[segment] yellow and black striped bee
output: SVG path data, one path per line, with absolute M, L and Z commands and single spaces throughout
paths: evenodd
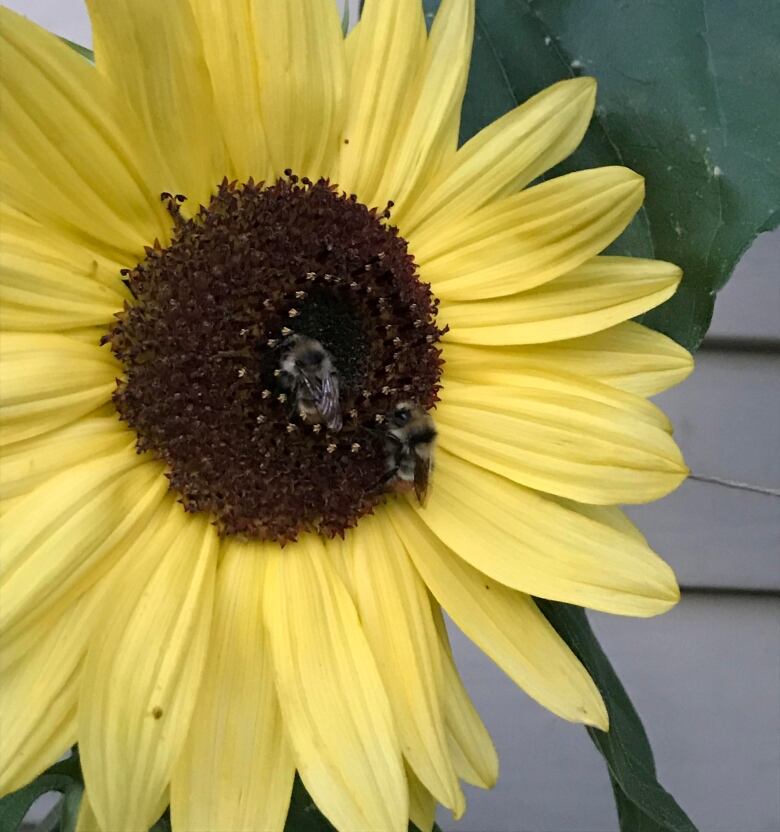
M 279 369 L 279 382 L 289 396 L 302 421 L 312 424 L 324 424 L 330 431 L 340 431 L 343 424 L 339 398 L 339 378 L 330 353 L 325 349 L 319 340 L 300 334 L 293 334 L 283 341 Z
M 386 429 L 385 440 L 387 470 L 385 480 L 387 490 L 401 492 L 414 491 L 420 503 L 424 503 L 428 492 L 434 458 L 434 450 L 437 433 L 433 420 L 423 408 L 409 401 L 397 403 L 385 420 Z

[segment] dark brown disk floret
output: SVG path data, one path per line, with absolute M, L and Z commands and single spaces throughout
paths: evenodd
M 387 223 L 389 212 L 366 207 L 325 180 L 314 183 L 288 174 L 273 185 L 222 183 L 212 201 L 189 220 L 180 216 L 174 198 L 168 200 L 177 223 L 169 247 L 150 247 L 145 260 L 125 275 L 133 298 L 105 340 L 125 367 L 125 379 L 119 383 L 113 399 L 121 417 L 136 431 L 138 451 L 150 451 L 166 462 L 170 481 L 188 511 L 211 513 L 224 534 L 287 542 L 306 530 L 339 535 L 383 499 L 382 484 L 386 464 L 381 421 L 398 400 L 413 400 L 430 409 L 436 402 L 442 363 L 437 343 L 442 333 L 435 323 L 437 301 L 417 276 L 415 263 L 397 229 Z M 330 353 L 340 378 L 343 428 L 337 433 L 301 421 L 279 384 L 278 371 L 285 338 L 294 332 L 317 338 Z

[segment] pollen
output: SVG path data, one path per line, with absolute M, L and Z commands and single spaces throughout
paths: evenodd
M 165 195 L 174 226 L 169 247 L 149 246 L 144 260 L 124 275 L 133 297 L 105 339 L 125 369 L 113 398 L 120 416 L 136 432 L 138 452 L 150 452 L 166 463 L 168 479 L 187 511 L 209 513 L 222 535 L 289 542 L 305 531 L 339 536 L 384 499 L 385 449 L 383 422 L 401 394 L 429 410 L 437 402 L 442 363 L 438 342 L 443 332 L 436 324 L 437 302 L 419 276 L 406 242 L 390 222 L 390 208 L 370 208 L 325 180 L 314 183 L 290 174 L 271 184 L 222 182 L 210 202 L 188 218 L 178 207 L 182 200 Z M 296 333 L 318 340 L 331 356 L 338 377 L 341 412 L 350 416 L 338 430 L 307 422 L 286 382 L 281 361 L 288 338 Z

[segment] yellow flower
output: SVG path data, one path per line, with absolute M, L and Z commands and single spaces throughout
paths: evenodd
M 539 93 L 455 150 L 473 29 L 473 0 L 445 0 L 428 36 L 420 0 L 369 0 L 357 29 L 343 39 L 334 3 L 324 0 L 217 3 L 212 0 L 90 0 L 97 67 L 7 8 L 0 11 L 2 80 L 2 349 L 1 780 L 3 792 L 20 788 L 78 741 L 89 794 L 81 827 L 144 831 L 170 802 L 175 830 L 281 830 L 296 769 L 319 807 L 339 830 L 403 830 L 409 818 L 429 830 L 436 800 L 460 816 L 465 806 L 458 779 L 489 788 L 497 778 L 496 752 L 453 667 L 441 609 L 533 698 L 565 719 L 607 728 L 606 709 L 589 675 L 539 612 L 531 595 L 619 614 L 649 616 L 668 610 L 679 597 L 674 575 L 614 504 L 649 501 L 672 491 L 687 473 L 664 415 L 644 398 L 679 382 L 691 370 L 690 356 L 668 339 L 628 320 L 672 295 L 681 271 L 669 263 L 597 255 L 622 232 L 643 201 L 643 179 L 622 167 L 597 168 L 531 184 L 575 149 L 591 117 L 596 85 L 587 77 L 565 81 Z M 342 431 L 306 423 L 279 391 L 278 342 L 292 332 L 318 337 L 341 374 Z M 401 398 L 428 408 L 440 435 L 428 501 L 397 494 L 384 419 Z

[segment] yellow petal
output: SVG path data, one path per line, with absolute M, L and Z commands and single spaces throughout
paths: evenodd
M 108 832 L 101 828 L 92 808 L 88 790 L 84 790 L 79 809 L 79 814 L 76 827 L 75 832 Z M 156 815 L 161 816 L 168 804 L 168 798 L 167 793 L 161 798 L 159 810 Z M 165 828 L 165 824 L 159 824 Z
M 94 68 L 53 35 L 5 8 L 0 9 L 0 62 L 3 68 L 0 96 L 4 124 L 0 146 L 4 198 L 28 214 L 68 229 L 75 235 L 98 241 L 106 249 L 138 252 L 161 232 L 163 215 L 138 170 L 144 164 L 128 140 L 128 133 L 132 134 L 132 114 L 124 113 L 127 123 L 118 124 L 110 114 L 110 92 Z
M 326 557 L 324 548 L 317 537 L 309 536 L 283 550 L 269 545 L 264 603 L 266 628 L 269 634 L 279 700 L 301 779 L 320 810 L 339 830 L 391 830 L 406 832 L 408 816 L 408 795 L 399 742 L 394 727 L 387 695 L 349 595 Z
M 442 400 L 435 413 L 441 446 L 452 453 L 528 487 L 592 504 L 639 503 L 659 499 L 680 485 L 687 473 L 680 451 L 667 431 L 667 423 L 645 400 L 615 391 L 603 385 L 578 384 L 561 379 L 557 390 L 529 373 L 515 387 L 449 383 L 441 393 Z
M 458 818 L 466 807 L 449 755 L 442 706 L 442 675 L 440 649 L 425 586 L 412 566 L 395 531 L 384 516 L 362 518 L 358 531 L 349 534 L 348 545 L 352 548 L 359 615 L 390 700 L 405 757 L 426 788 Z
M 183 193 L 194 207 L 205 201 L 228 171 L 227 159 L 200 36 L 189 3 L 181 0 L 86 0 L 92 26 L 96 64 L 99 72 L 106 76 L 118 94 L 139 117 L 148 136 L 149 148 L 161 161 L 151 177 L 159 192 Z
M 15 209 L 5 202 L 0 202 L 0 255 L 7 255 L 33 261 L 37 264 L 36 272 L 52 271 L 59 275 L 64 271 L 73 275 L 80 284 L 83 279 L 98 282 L 125 300 L 133 298 L 121 280 L 120 271 L 122 267 L 131 267 L 138 263 L 138 254 L 131 252 L 113 252 L 108 254 L 92 241 L 80 238 L 60 227 L 56 228 L 49 223 L 44 224 Z
M 402 222 L 404 207 L 413 201 L 436 170 L 456 151 L 451 127 L 454 119 L 458 122 L 468 74 L 474 26 L 474 0 L 443 0 L 433 22 L 415 87 L 409 93 L 408 111 L 402 117 L 398 139 L 388 160 L 382 165 L 384 173 L 376 199 L 378 205 L 386 204 L 387 200 L 394 200 L 393 223 Z
M 0 448 L 0 493 L 3 499 L 19 496 L 28 493 L 54 475 L 68 468 L 118 451 L 133 441 L 133 435 L 120 424 L 116 416 L 90 416 L 48 433 Z
M 479 346 L 448 342 L 443 346 L 447 377 L 462 381 L 477 381 L 500 384 L 529 369 L 559 372 L 586 377 L 641 396 L 649 396 L 670 388 L 687 378 L 693 368 L 693 360 L 689 352 L 665 336 L 630 320 L 600 332 L 550 343 L 503 347 Z
M 89 797 L 89 793 L 85 790 L 82 796 L 76 828 L 75 832 L 103 832 L 94 813 Z
M 0 537 L 3 541 L 3 556 L 0 562 L 0 591 L 4 600 L 0 610 L 0 644 L 7 650 L 37 621 L 45 617 L 56 604 L 69 602 L 81 594 L 108 570 L 125 551 L 163 497 L 168 484 L 157 463 L 142 463 L 131 447 L 123 451 L 67 470 L 49 480 L 27 496 L 0 520 Z
M 436 810 L 436 800 L 415 775 L 412 769 L 407 766 L 407 777 L 408 781 L 410 806 L 409 807 L 410 819 L 420 832 L 432 832 Z
M 356 607 L 358 603 L 358 594 L 355 581 L 354 558 L 354 547 L 345 545 L 343 538 L 327 538 L 322 540 L 328 561 L 349 594 Z
M 75 832 L 106 832 L 99 824 L 89 799 L 89 794 L 88 790 L 84 790 L 80 804 L 78 817 Z M 168 803 L 167 794 L 161 800 L 162 807 L 158 813 L 158 817 L 162 815 Z
M 493 788 L 498 780 L 499 764 L 498 756 L 490 736 L 466 690 L 455 665 L 442 615 L 438 604 L 434 604 L 434 614 L 442 650 L 445 698 L 444 703 L 448 729 L 450 750 L 457 775 L 466 782 L 483 789 Z
M 422 5 L 418 0 L 395 0 L 391 4 L 380 0 L 366 0 L 359 25 L 350 37 L 351 71 L 348 102 L 339 162 L 338 185 L 349 193 L 356 193 L 361 201 L 371 206 L 377 205 L 378 191 L 384 164 L 403 128 L 401 115 L 410 104 L 411 88 L 424 56 L 427 37 Z
M 270 653 L 262 619 L 266 551 L 262 545 L 229 542 L 225 546 L 217 577 L 214 617 L 204 677 L 187 744 L 174 771 L 171 790 L 173 828 L 190 832 L 283 830 L 287 813 L 295 770 L 292 752 L 284 732 L 274 682 Z
M 607 713 L 599 691 L 585 669 L 526 594 L 509 589 L 473 568 L 447 549 L 406 504 L 399 503 L 392 517 L 417 568 L 433 594 L 459 627 L 522 688 L 542 705 L 564 719 L 596 726 L 606 730 L 608 722 Z M 519 550 L 515 556 L 521 558 Z
M 66 586 L 64 593 L 59 591 L 59 586 L 42 590 L 46 593 L 36 601 L 32 598 L 25 612 L 15 624 L 0 631 L 0 673 L 4 673 L 26 657 L 31 650 L 46 637 L 48 633 L 57 628 L 62 620 L 85 595 L 104 585 L 117 570 L 121 570 L 123 565 L 122 558 L 143 528 L 154 525 L 163 507 L 160 503 L 165 489 L 165 481 L 160 477 L 152 494 L 139 498 L 137 524 L 124 534 L 124 538 L 116 544 L 116 537 L 109 539 L 109 544 L 115 543 L 114 548 L 104 552 L 92 560 L 77 582 Z M 24 504 L 41 508 L 34 495 L 28 500 L 28 495 L 4 501 L 11 504 L 9 512 Z M 5 578 L 0 578 L 0 593 L 5 585 Z M 33 556 L 38 557 L 46 555 L 40 551 Z M 149 504 L 156 499 L 157 505 Z M 64 554 L 70 552 L 66 547 Z
M 472 214 L 488 203 L 518 191 L 573 152 L 579 144 L 591 117 L 595 101 L 596 84 L 594 79 L 583 77 L 561 81 L 552 85 L 486 127 L 464 145 L 399 220 L 404 233 L 411 233 L 420 225 L 422 234 L 429 235 L 456 220 Z
M 473 301 L 511 295 L 546 283 L 575 268 L 601 251 L 619 236 L 641 205 L 644 192 L 643 179 L 625 167 L 604 167 L 561 176 L 484 207 L 467 217 L 454 220 L 439 231 L 420 229 L 409 237 L 410 249 L 419 264 L 422 278 L 432 284 L 435 292 L 444 301 Z
M 88 639 L 95 625 L 95 611 L 101 599 L 100 588 L 85 594 L 70 607 L 10 671 L 5 671 L 0 678 L 0 734 L 3 738 L 0 744 L 0 793 L 10 792 L 28 783 L 60 757 L 77 740 L 76 713 L 81 667 Z
M 0 516 L 1 516 L 7 513 L 20 503 L 23 498 L 21 496 L 16 498 L 0 499 Z
M 48 334 L 0 333 L 0 444 L 20 441 L 57 428 L 95 409 L 110 399 L 118 366 L 108 350 L 79 343 L 60 335 Z
M 123 299 L 121 294 L 96 281 L 80 275 L 71 269 L 45 266 L 37 258 L 10 253 L 5 246 L 5 235 L 0 235 L 0 328 L 4 330 L 55 330 L 109 323 L 113 315 L 122 308 Z
M 627 516 L 624 511 L 616 506 L 600 506 L 582 503 L 562 498 L 556 498 L 559 503 L 569 509 L 579 513 L 602 524 L 610 527 L 633 538 L 643 544 L 647 544 L 647 539 L 641 531 Z
M 93 346 L 100 341 L 102 337 L 106 332 L 106 327 L 81 327 L 68 330 L 62 333 L 68 338 L 76 340 L 81 343 Z M 104 407 L 114 407 L 107 403 Z M 101 412 L 102 408 L 95 412 Z
M 204 516 L 187 515 L 171 496 L 167 521 L 138 541 L 100 610 L 102 625 L 91 640 L 84 667 L 79 710 L 79 741 L 86 784 L 95 814 L 104 829 L 145 832 L 158 818 L 160 801 L 186 739 L 206 657 L 212 612 L 218 541 L 216 530 Z
M 203 44 L 204 53 L 214 93 L 215 104 L 231 164 L 228 177 L 245 181 L 250 177 L 260 180 L 267 180 L 273 175 L 264 126 L 261 119 L 261 89 L 270 79 L 261 80 L 253 5 L 249 0 L 229 3 L 222 3 L 211 0 L 189 0 Z
M 449 547 L 472 566 L 507 586 L 535 596 L 568 602 L 608 612 L 643 617 L 665 612 L 679 600 L 679 593 L 672 569 L 647 546 L 625 534 L 570 510 L 553 500 L 458 458 L 440 448 L 438 452 L 434 483 L 425 508 L 419 510 L 420 518 Z
M 351 79 L 355 66 L 357 51 L 357 46 L 359 41 L 360 23 L 359 19 L 345 36 L 344 41 L 347 76 Z
M 283 3 L 265 0 L 256 4 L 255 24 L 259 49 L 261 107 L 263 124 L 267 125 L 267 140 L 277 175 L 286 168 L 314 179 L 332 174 L 332 166 L 338 153 L 345 113 L 346 75 L 344 44 L 336 4 L 320 0 L 287 0 Z
M 94 305 L 89 306 L 73 303 L 64 302 L 58 310 L 52 305 L 47 309 L 44 304 L 28 303 L 19 303 L 8 299 L 10 292 L 4 292 L 0 286 L 0 330 L 13 332 L 56 331 L 67 330 L 70 324 L 77 321 L 93 321 L 97 319 L 107 322 L 112 314 L 120 307 L 115 307 L 112 312 L 98 311 Z
M 673 429 L 671 423 L 662 410 L 642 396 L 627 392 L 593 379 L 587 375 L 575 375 L 555 366 L 551 363 L 547 366 L 535 366 L 533 361 L 523 361 L 525 347 L 510 348 L 478 347 L 453 343 L 447 343 L 443 350 L 447 370 L 452 370 L 452 376 L 446 376 L 445 386 L 451 386 L 455 390 L 488 386 L 505 388 L 504 392 L 508 394 L 510 388 L 518 388 L 512 395 L 524 397 L 525 391 L 532 390 L 580 396 L 622 411 L 642 422 L 669 432 Z M 471 362 L 479 356 L 483 361 L 481 374 L 477 374 Z M 462 374 L 458 371 L 460 356 L 465 354 L 467 371 Z M 454 355 L 454 361 L 450 363 L 450 349 Z M 496 362 L 490 361 L 495 353 L 497 358 Z
M 673 295 L 681 279 L 681 270 L 673 264 L 661 261 L 601 255 L 553 281 L 509 297 L 480 302 L 443 304 L 440 319 L 451 328 L 446 338 L 463 343 L 494 345 L 531 344 L 563 340 L 604 330 L 658 305 Z

